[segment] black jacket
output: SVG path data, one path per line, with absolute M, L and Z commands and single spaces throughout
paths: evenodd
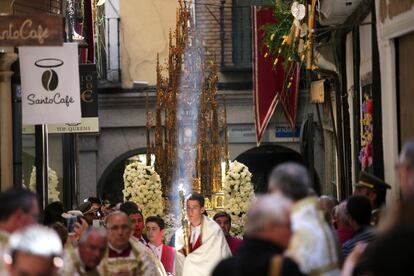
M 378 239 L 368 245 L 367 249 L 361 257 L 353 275 L 364 275 L 387 276 L 393 275 L 404 276 L 410 276 L 414 275 L 414 267 L 413 263 L 414 257 L 414 226 L 402 225 L 396 225 L 387 232 L 378 237 Z
M 213 272 L 213 276 L 255 276 L 263 275 L 266 276 L 269 274 L 271 258 L 275 256 L 283 253 L 283 249 L 275 244 L 262 240 L 250 238 L 246 238 L 237 252 L 234 256 L 224 260 L 219 263 Z M 290 258 L 284 258 L 282 265 L 282 276 L 291 275 L 303 276 L 298 267 Z

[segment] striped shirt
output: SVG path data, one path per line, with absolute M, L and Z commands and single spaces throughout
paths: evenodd
M 344 259 L 348 258 L 347 257 L 351 252 L 354 247 L 359 243 L 366 243 L 370 242 L 375 239 L 376 234 L 375 230 L 373 227 L 369 226 L 365 226 L 355 232 L 352 238 L 345 242 L 342 247 L 342 251 Z

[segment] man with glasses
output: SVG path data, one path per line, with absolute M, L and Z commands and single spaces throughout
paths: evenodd
M 124 212 L 116 211 L 106 216 L 106 224 L 108 239 L 108 248 L 100 265 L 99 268 L 101 275 L 116 275 L 120 276 L 145 275 L 166 275 L 165 271 L 162 265 L 145 245 L 130 239 L 131 231 L 131 224 L 128 217 Z
M 39 209 L 36 195 L 30 191 L 25 189 L 12 189 L 0 194 L 0 256 L 2 256 L 9 250 L 9 235 L 30 225 L 37 223 L 39 218 Z M 2 262 L 0 262 L 0 274 L 4 269 L 2 266 Z

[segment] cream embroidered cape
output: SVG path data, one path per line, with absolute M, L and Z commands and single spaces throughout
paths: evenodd
M 315 197 L 310 197 L 299 201 L 292 206 L 291 220 L 293 233 L 286 254 L 294 260 L 299 266 L 302 272 L 306 274 L 320 276 L 340 276 L 337 241 L 332 230 L 325 221 L 322 211 L 318 208 L 318 199 Z
M 221 229 L 216 222 L 209 218 L 204 216 L 202 226 L 201 233 L 202 245 L 186 257 L 180 251 L 184 246 L 183 230 L 180 228 L 176 231 L 175 238 L 175 247 L 177 251 L 175 267 L 175 276 L 205 276 L 210 275 L 217 264 L 223 259 L 232 256 L 224 235 Z
M 144 245 L 131 239 L 130 238 L 130 243 L 132 247 L 132 251 L 130 257 L 114 258 L 108 258 L 106 253 L 104 258 L 101 262 L 98 269 L 101 275 L 105 275 L 121 270 L 126 270 L 131 271 L 137 276 L 165 276 L 167 275 L 161 263 L 154 255 L 151 250 Z

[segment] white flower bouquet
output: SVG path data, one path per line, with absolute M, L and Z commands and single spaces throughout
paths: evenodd
M 60 196 L 60 192 L 58 190 L 58 184 L 59 182 L 57 174 L 53 169 L 49 168 L 48 169 L 48 203 L 54 202 L 56 201 L 60 201 L 59 196 Z M 30 181 L 28 189 L 36 193 L 36 168 L 37 167 L 33 166 L 30 178 Z
M 242 236 L 244 233 L 244 226 L 246 219 L 246 213 L 250 203 L 254 198 L 254 189 L 251 180 L 252 175 L 247 166 L 241 163 L 235 161 L 231 163 L 223 184 L 224 200 L 224 208 L 230 215 L 232 219 L 232 223 L 231 234 L 238 236 Z
M 144 217 L 153 216 L 157 215 L 162 216 L 164 211 L 164 204 L 162 196 L 161 183 L 160 177 L 151 166 L 147 166 L 137 161 L 136 161 L 126 166 L 123 177 L 124 179 L 124 185 L 123 194 L 125 200 L 135 202 L 142 210 Z

